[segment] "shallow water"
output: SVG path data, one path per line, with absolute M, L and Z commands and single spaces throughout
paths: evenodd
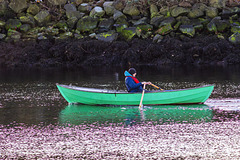
M 0 70 L 0 159 L 21 158 L 27 159 L 36 158 L 55 158 L 116 159 L 132 158 L 133 159 L 149 159 L 154 158 L 159 159 L 163 158 L 168 159 L 178 158 L 189 159 L 229 159 L 239 157 L 240 149 L 239 145 L 240 133 L 238 127 L 240 123 L 240 69 L 236 65 L 235 67 L 187 68 L 165 68 L 143 67 L 137 68 L 140 80 L 150 81 L 164 89 L 176 89 L 194 87 L 209 84 L 214 84 L 215 88 L 209 99 L 203 105 L 179 105 L 145 106 L 139 110 L 138 107 L 130 106 L 98 106 L 76 105 L 68 105 L 58 91 L 55 85 L 57 83 L 70 84 L 78 86 L 124 90 L 124 69 L 112 68 L 69 70 L 34 70 L 30 71 L 16 70 L 12 71 Z M 147 90 L 154 90 L 150 86 Z

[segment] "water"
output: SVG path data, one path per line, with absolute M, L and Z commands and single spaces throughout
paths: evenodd
M 175 158 L 192 159 L 227 159 L 236 158 L 240 156 L 239 140 L 240 136 L 238 127 L 240 123 L 240 70 L 238 66 L 226 67 L 204 67 L 198 68 L 190 67 L 158 68 L 145 66 L 137 68 L 138 75 L 141 81 L 151 81 L 152 83 L 165 89 L 176 89 L 194 87 L 209 84 L 214 84 L 215 88 L 212 94 L 205 104 L 187 105 L 144 106 L 140 111 L 138 107 L 130 106 L 103 106 L 69 105 L 67 103 L 60 94 L 55 85 L 57 83 L 96 88 L 101 88 L 123 90 L 125 89 L 123 72 L 125 70 L 121 68 L 106 68 L 90 69 L 68 70 L 16 70 L 12 71 L 0 70 L 0 159 L 21 158 L 26 159 L 37 158 L 50 159 L 64 158 L 103 159 L 122 159 L 126 158 L 135 159 L 160 158 L 171 159 Z M 154 90 L 154 88 L 148 87 L 148 90 Z

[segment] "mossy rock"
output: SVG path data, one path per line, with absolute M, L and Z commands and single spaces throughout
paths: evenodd
M 236 32 L 240 33 L 240 26 L 235 26 L 235 25 L 231 27 L 231 31 L 232 33 L 236 33 Z
M 73 4 L 68 4 L 64 5 L 64 9 L 67 11 L 65 12 L 70 11 L 77 11 L 77 10 L 76 6 L 72 3 Z
M 93 8 L 90 13 L 90 16 L 93 17 L 99 18 L 105 15 L 105 12 L 102 8 L 102 7 L 97 6 Z
M 73 33 L 71 32 L 64 32 L 66 33 L 62 33 L 59 35 L 60 36 L 55 39 L 61 39 L 62 40 L 67 39 L 73 37 Z
M 26 9 L 28 7 L 27 2 L 26 0 L 11 0 L 11 4 L 10 2 L 9 7 L 16 13 L 20 13 Z
M 38 22 L 39 26 L 41 26 L 45 25 L 49 22 L 51 21 L 51 17 L 50 13 L 46 10 L 42 10 L 44 11 L 40 11 L 36 16 L 35 14 L 34 19 Z
M 5 39 L 6 35 L 1 33 L 0 34 L 0 40 L 1 40 Z
M 32 27 L 28 24 L 24 24 L 22 25 L 21 25 L 20 29 L 22 32 L 26 32 L 30 30 L 31 28 Z
M 131 27 L 127 28 L 124 28 L 121 32 L 121 36 L 123 36 L 125 40 L 129 41 L 130 40 L 136 35 L 136 27 Z
M 152 34 L 153 26 L 148 24 L 141 24 L 143 25 L 138 25 L 136 29 L 136 34 L 137 32 L 138 37 L 141 37 L 145 39 L 146 38 L 147 38 Z
M 121 33 L 123 29 L 127 28 L 129 27 L 125 24 L 115 24 L 116 30 L 117 32 Z
M 75 28 L 76 23 L 77 25 L 78 19 L 77 17 L 72 17 L 68 19 L 67 22 L 68 28 L 71 29 Z
M 156 32 L 157 33 L 163 35 L 165 35 L 171 32 L 172 30 L 173 32 L 173 29 L 171 25 L 172 24 L 168 24 L 168 25 L 163 26 L 159 28 Z
M 113 16 L 114 20 L 122 19 L 126 19 L 127 18 L 121 11 L 115 10 L 114 15 Z
M 194 37 L 195 33 L 195 28 L 191 25 L 181 25 L 179 28 L 179 29 L 182 33 L 187 35 L 191 37 Z
M 112 16 L 114 13 L 115 9 L 113 5 L 114 2 L 112 1 L 106 1 L 108 2 L 104 2 L 103 7 L 105 11 L 108 16 Z
M 118 33 L 117 33 L 114 31 L 110 31 L 108 32 L 104 32 L 96 35 L 96 39 L 106 42 L 111 42 L 115 41 L 118 37 Z
M 179 17 L 177 16 L 187 15 L 189 13 L 190 9 L 181 7 L 176 7 L 172 9 L 171 14 L 173 17 Z
M 67 0 L 49 0 L 47 1 L 53 5 L 57 5 L 55 6 L 60 5 L 66 4 Z
M 10 19 L 6 22 L 5 26 L 6 30 L 13 29 L 11 30 L 18 29 L 21 27 L 22 23 L 21 24 L 20 20 L 16 19 Z
M 76 19 L 82 18 L 85 14 L 86 13 L 82 13 L 78 11 L 67 11 L 66 14 L 67 18 L 70 19 L 73 17 L 78 18 Z
M 173 17 L 169 17 L 165 19 L 161 22 L 159 27 L 167 25 L 171 24 L 169 25 L 173 26 L 176 22 L 176 19 Z
M 49 35 L 53 36 L 57 36 L 59 33 L 59 29 L 57 28 L 51 27 L 47 27 L 49 28 L 46 28 L 45 32 Z
M 30 30 L 22 35 L 22 38 L 30 40 L 36 40 L 38 36 L 38 31 L 39 33 L 40 29 L 39 27 L 37 27 L 30 29 Z
M 240 44 L 240 33 L 237 32 L 235 33 L 229 37 L 229 41 L 235 44 Z
M 32 15 L 37 15 L 35 14 L 39 13 L 40 9 L 38 6 L 39 5 L 34 4 L 30 4 L 27 10 L 27 14 L 28 13 Z
M 219 9 L 224 8 L 226 7 L 227 0 L 209 0 L 209 5 L 216 8 L 221 8 Z
M 124 8 L 123 13 L 131 16 L 137 16 L 141 13 L 140 12 L 136 6 L 132 5 L 128 5 Z
M 158 8 L 155 4 L 151 4 L 150 7 L 151 20 L 153 17 L 159 16 L 158 9 Z
M 91 13 L 89 12 L 93 9 L 92 8 L 88 3 L 82 3 L 80 6 L 79 4 L 78 11 L 85 13 Z
M 204 16 L 204 12 L 200 9 L 193 9 L 188 13 L 188 17 L 191 18 L 198 18 Z
M 7 23 L 5 22 L 0 20 L 0 28 L 4 28 L 5 24 Z
M 7 35 L 7 37 L 14 40 L 15 41 L 19 41 L 21 39 L 21 35 L 23 35 L 19 32 L 11 29 L 9 29 Z
M 191 20 L 186 16 L 180 16 L 175 19 L 179 22 L 181 22 L 181 24 L 186 25 L 190 24 L 191 22 Z
M 215 25 L 216 24 L 211 21 L 212 22 L 208 23 L 207 27 L 208 31 L 213 32 L 217 32 L 217 26 Z
M 100 30 L 101 29 L 107 31 L 111 29 L 114 23 L 114 22 L 113 18 L 107 18 L 109 19 L 106 18 L 102 20 L 101 20 L 98 26 Z
M 199 9 L 204 12 L 207 8 L 208 8 L 206 4 L 202 3 L 195 3 L 192 8 L 193 9 Z
M 26 23 L 31 25 L 34 26 L 35 26 L 35 22 L 34 17 L 33 17 L 29 15 L 27 16 L 22 16 L 19 18 L 22 23 Z
M 218 9 L 213 7 L 208 7 L 206 10 L 206 16 L 212 18 L 219 16 L 218 15 Z
M 78 31 L 83 32 L 90 31 L 96 28 L 98 24 L 98 18 L 94 18 L 89 16 L 86 16 L 84 17 L 77 22 L 77 30 L 80 30 Z
M 164 16 L 162 15 L 158 16 L 156 16 L 152 18 L 151 19 L 150 24 L 157 28 L 158 26 L 159 28 L 160 23 L 164 20 Z

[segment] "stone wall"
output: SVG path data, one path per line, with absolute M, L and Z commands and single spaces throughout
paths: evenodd
M 240 44 L 240 18 L 239 20 L 240 9 L 237 1 L 216 0 L 202 1 L 152 1 L 123 1 L 119 0 L 115 1 L 91 1 L 86 3 L 82 0 L 9 0 L 0 0 L 0 41 L 11 41 L 28 40 L 33 41 L 45 39 L 66 39 L 71 38 L 76 39 L 80 39 L 88 37 L 108 42 L 112 42 L 118 39 L 128 41 L 135 37 L 142 39 L 151 39 L 155 42 L 161 42 L 167 34 L 172 37 L 195 37 L 201 35 L 216 35 L 221 39 L 226 39 L 233 43 Z

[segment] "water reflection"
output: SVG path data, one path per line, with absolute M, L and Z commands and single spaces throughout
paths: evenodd
M 77 105 L 71 105 L 67 106 L 60 112 L 59 117 L 59 123 L 64 124 L 71 124 L 75 125 L 84 124 L 92 124 L 96 123 L 98 124 L 119 123 L 123 123 L 127 125 L 130 125 L 138 123 L 153 122 L 159 124 L 184 123 L 196 123 L 209 122 L 212 120 L 213 116 L 212 108 L 206 105 L 202 104 L 196 105 L 172 105 L 150 106 L 145 106 L 140 109 L 138 107 L 130 106 L 115 107 L 113 106 L 99 106 Z

